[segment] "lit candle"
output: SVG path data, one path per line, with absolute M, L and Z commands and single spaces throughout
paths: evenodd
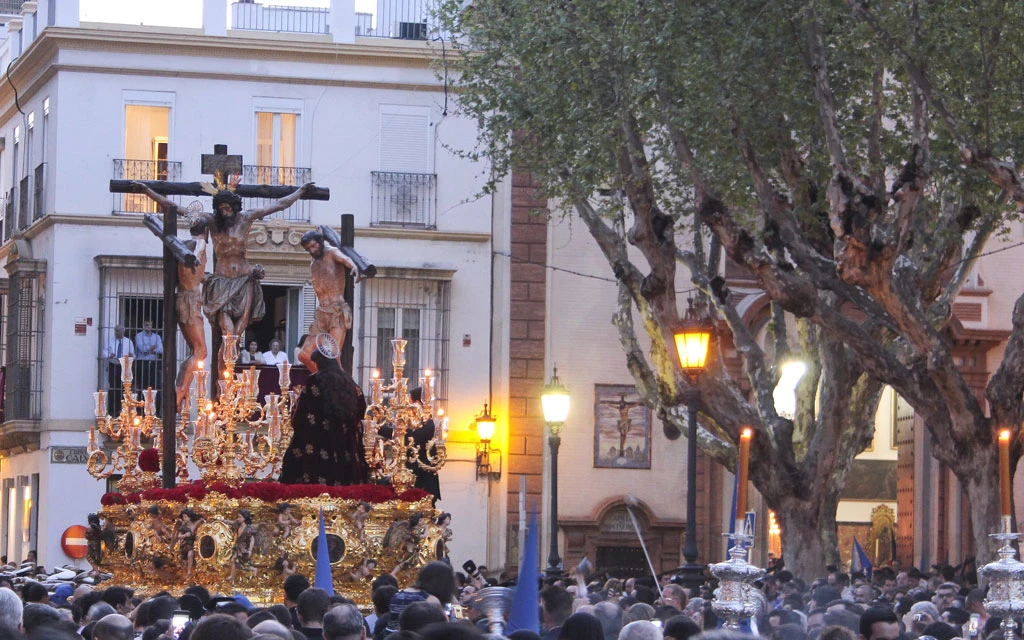
M 1004 429 L 999 432 L 999 463 L 1001 494 L 1001 513 L 1004 518 L 1012 516 L 1011 482 L 1010 481 L 1010 453 L 1011 431 L 1008 429 Z
M 373 368 L 371 375 L 371 404 L 380 404 L 381 400 L 382 387 L 382 383 L 379 370 Z
M 425 369 L 423 375 L 421 400 L 424 406 L 431 407 L 432 403 L 432 373 L 430 369 Z
M 737 494 L 735 519 L 737 523 L 745 522 L 745 516 L 747 509 L 747 495 L 748 475 L 750 444 L 753 429 L 745 428 L 741 431 L 739 446 L 739 460 L 737 470 L 738 475 L 737 482 Z M 739 528 L 738 523 L 737 533 L 743 533 Z
M 277 365 L 279 372 L 279 385 L 281 389 L 288 389 L 290 386 L 290 371 L 291 365 L 287 362 L 282 362 Z
M 106 392 L 103 390 L 99 390 L 94 393 L 95 407 L 95 416 L 97 420 L 101 419 L 106 413 Z
M 143 393 L 144 401 L 144 416 L 151 416 L 155 415 L 156 411 L 155 401 L 157 392 L 151 388 L 147 388 Z
M 126 354 L 119 359 L 121 364 L 122 374 L 122 383 L 131 383 L 133 380 L 132 363 L 133 357 Z
M 203 368 L 203 362 L 200 360 L 196 374 L 196 390 L 199 401 L 201 401 L 205 399 L 207 395 L 207 381 L 209 372 Z M 201 402 L 196 405 L 199 406 Z

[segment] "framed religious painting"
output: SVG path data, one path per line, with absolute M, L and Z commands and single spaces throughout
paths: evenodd
M 632 469 L 649 469 L 651 465 L 651 411 L 642 401 L 634 386 L 620 385 L 595 384 L 595 435 L 594 468 Z

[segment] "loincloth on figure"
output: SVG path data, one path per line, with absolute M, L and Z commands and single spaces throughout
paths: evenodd
M 186 291 L 179 291 L 176 295 L 175 306 L 179 323 L 183 325 L 191 325 L 197 318 L 201 320 L 203 313 L 203 298 L 200 291 L 188 290 Z
M 221 313 L 225 313 L 232 318 L 240 318 L 248 309 L 252 309 L 249 318 L 250 322 L 260 321 L 265 316 L 265 308 L 262 291 L 259 280 L 249 275 L 244 275 L 231 278 L 210 273 L 203 281 L 203 310 L 209 320 L 213 323 L 217 322 L 217 316 Z
M 352 325 L 352 316 L 351 307 L 343 300 L 339 300 L 327 305 L 321 306 L 316 309 L 314 319 L 310 326 L 309 333 L 312 336 L 322 333 L 329 333 L 331 328 L 336 327 L 342 327 L 346 330 L 351 329 Z

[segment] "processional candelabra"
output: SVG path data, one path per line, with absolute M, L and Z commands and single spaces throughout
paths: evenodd
M 247 478 L 262 480 L 275 478 L 280 473 L 284 450 L 292 438 L 291 410 L 297 399 L 297 392 L 290 389 L 290 363 L 278 363 L 280 393 L 265 395 L 264 404 L 259 403 L 258 377 L 255 365 L 236 373 L 234 364 L 238 356 L 238 340 L 228 333 L 225 337 L 225 365 L 222 378 L 217 381 L 219 393 L 216 399 L 206 397 L 206 372 L 200 368 L 196 373 L 196 391 L 190 399 L 196 406 L 195 435 L 190 458 L 199 469 L 204 481 L 240 485 Z M 181 422 L 187 426 L 189 412 L 187 406 L 182 412 Z
M 118 483 L 119 491 L 126 493 L 158 486 L 159 478 L 151 471 L 143 471 L 139 465 L 143 439 L 153 439 L 155 447 L 159 448 L 163 425 L 156 419 L 156 390 L 149 388 L 141 391 L 137 400 L 132 389 L 134 379 L 132 367 L 134 356 L 125 355 L 117 359 L 121 367 L 122 395 L 120 413 L 116 416 L 110 416 L 106 408 L 108 392 L 101 389 L 94 393 L 96 423 L 90 428 L 89 439 L 87 469 L 94 477 L 105 479 L 116 473 L 121 473 L 122 477 Z M 121 443 L 110 453 L 99 447 L 97 440 L 98 433 Z
M 983 566 L 979 572 L 989 583 L 988 592 L 983 604 L 990 616 L 1002 618 L 1001 626 L 1005 640 L 1015 640 L 1018 626 L 1016 619 L 1024 614 L 1024 564 L 1016 558 L 1017 552 L 1013 545 L 1022 535 L 1012 531 L 1012 516 L 1004 515 L 1001 522 L 1001 532 L 990 534 L 991 538 L 1001 541 L 1002 545 L 997 551 L 999 559 Z
M 191 460 L 198 468 L 203 481 L 240 485 L 247 479 L 270 480 L 280 474 L 284 450 L 292 436 L 291 411 L 297 399 L 297 392 L 290 388 L 290 363 L 278 363 L 280 393 L 267 394 L 262 405 L 258 399 L 258 376 L 255 366 L 236 372 L 234 364 L 238 356 L 238 343 L 235 336 L 229 334 L 224 337 L 224 370 L 217 382 L 217 398 L 208 396 L 209 374 L 200 361 L 195 376 L 195 387 L 183 402 L 176 430 L 177 451 L 176 460 L 179 479 L 188 480 L 187 460 Z M 149 389 L 142 392 L 142 400 L 135 400 L 131 387 L 131 356 L 126 356 L 122 360 L 122 380 L 124 384 L 121 414 L 117 418 L 106 414 L 106 391 L 96 391 L 96 424 L 90 431 L 88 471 L 96 478 L 106 478 L 120 470 L 124 475 L 118 486 L 120 492 L 130 492 L 157 486 L 159 481 L 153 473 L 138 469 L 143 437 L 154 439 L 153 447 L 159 450 L 162 430 L 155 416 L 155 390 Z M 99 447 L 96 438 L 97 431 L 120 443 L 111 454 Z M 190 450 L 187 443 L 190 429 L 194 434 Z M 140 407 L 145 408 L 142 415 L 137 414 Z
M 409 395 L 408 381 L 404 376 L 406 339 L 392 339 L 394 375 L 390 384 L 385 385 L 378 371 L 373 372 L 371 380 L 371 403 L 367 410 L 364 437 L 365 458 L 374 479 L 390 478 L 394 490 L 400 494 L 414 485 L 415 477 L 410 468 L 413 464 L 435 475 L 446 463 L 447 418 L 441 420 L 441 425 L 435 425 L 434 435 L 423 447 L 422 458 L 420 447 L 412 439 L 412 432 L 433 418 L 435 400 L 433 392 L 434 378 L 429 369 L 425 370 L 421 382 L 422 394 L 421 403 L 412 403 Z
M 740 630 L 742 621 L 755 617 L 762 609 L 764 605 L 763 595 L 753 583 L 765 575 L 765 570 L 748 563 L 748 549 L 753 544 L 754 536 L 745 531 L 744 520 L 737 519 L 737 534 L 724 534 L 735 542 L 729 550 L 729 560 L 710 565 L 709 569 L 719 582 L 712 604 L 713 611 L 724 620 L 724 628 L 734 630 Z

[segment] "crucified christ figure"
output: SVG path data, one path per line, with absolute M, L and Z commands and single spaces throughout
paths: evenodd
M 203 281 L 203 310 L 210 322 L 216 322 L 223 335 L 239 339 L 250 323 L 263 318 L 265 310 L 260 281 L 265 274 L 261 265 L 250 265 L 247 259 L 246 243 L 249 232 L 254 222 L 271 214 L 288 208 L 313 187 L 313 183 L 307 183 L 290 194 L 262 208 L 242 211 L 242 198 L 229 189 L 220 189 L 213 197 L 213 213 L 202 213 L 199 218 L 207 223 L 213 246 L 214 260 L 214 272 Z M 135 186 L 162 207 L 176 207 L 175 203 L 154 191 L 143 182 L 133 182 Z
M 620 394 L 620 399 L 617 401 L 603 401 L 600 403 L 611 407 L 619 411 L 619 417 L 617 423 L 617 427 L 620 437 L 620 442 L 618 455 L 620 458 L 625 456 L 625 442 L 632 422 L 628 412 L 635 407 L 642 406 L 643 402 L 635 401 L 626 402 L 624 394 Z

